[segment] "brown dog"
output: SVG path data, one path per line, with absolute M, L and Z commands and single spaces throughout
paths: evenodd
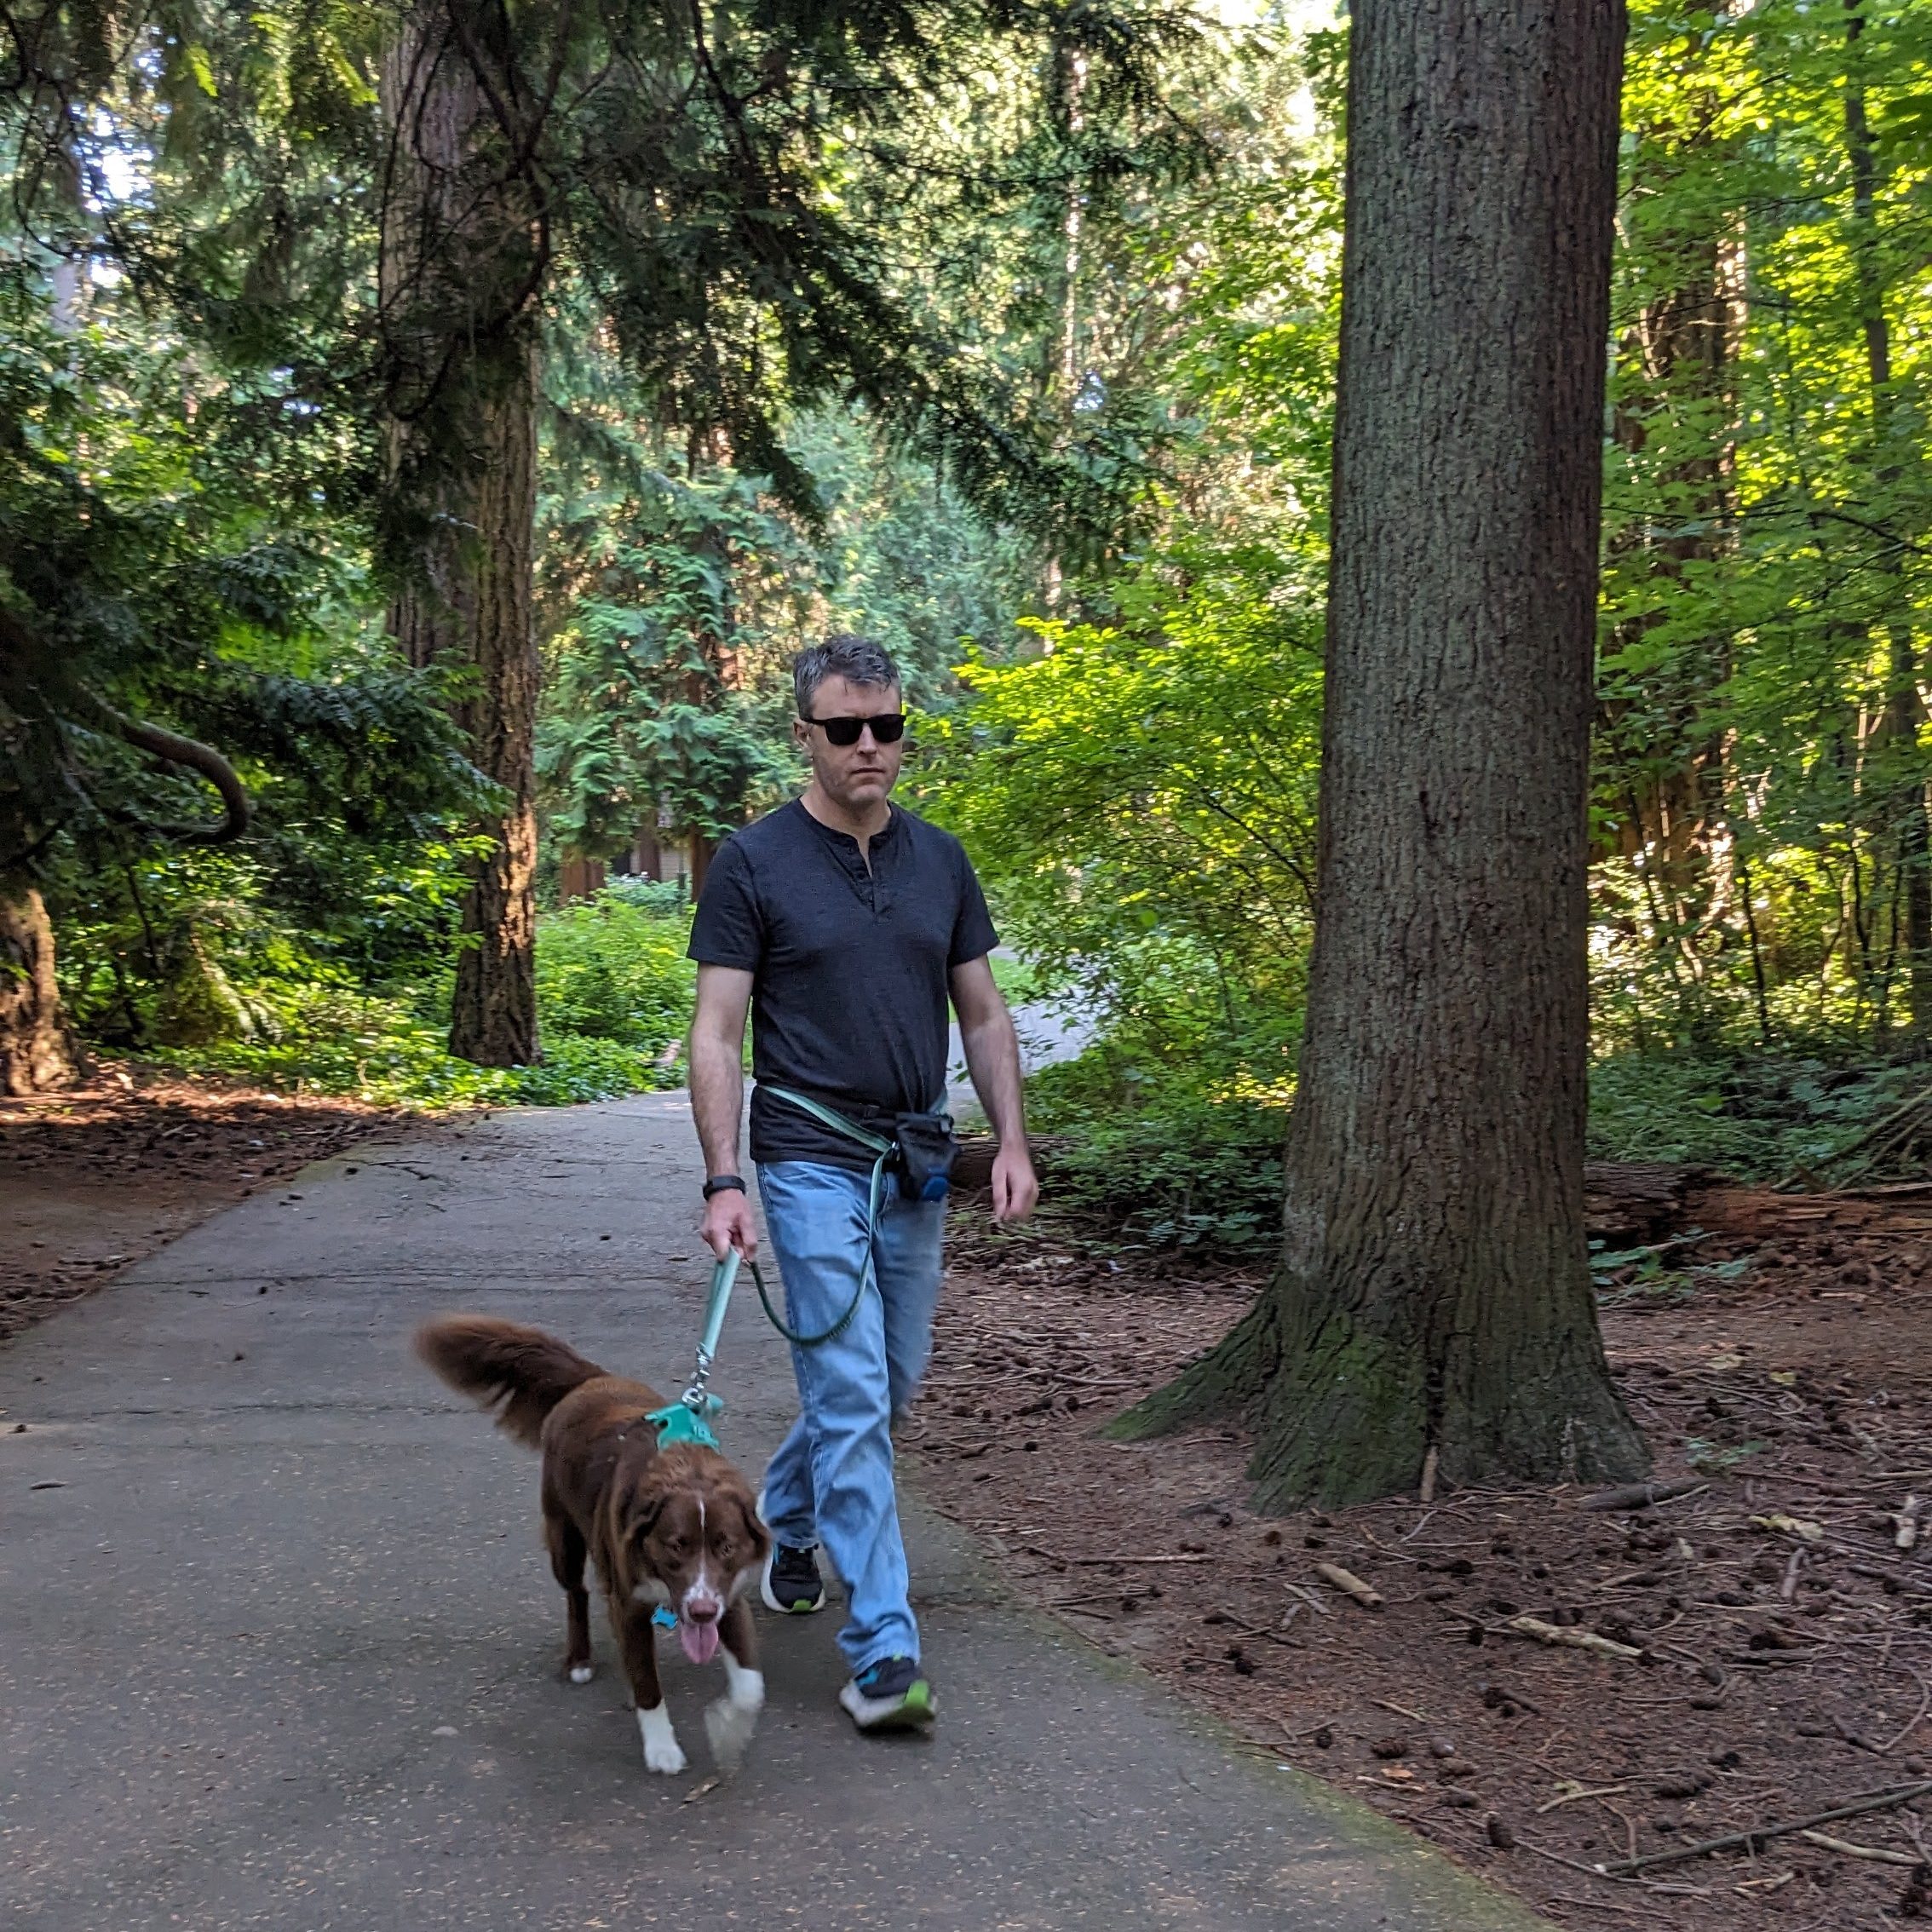
M 588 1682 L 592 1674 L 584 1562 L 594 1562 L 634 1698 L 647 1769 L 675 1775 L 687 1767 L 665 1706 L 657 1670 L 653 1613 L 659 1606 L 675 1607 L 680 1642 L 693 1662 L 706 1663 L 722 1647 L 728 1689 L 705 1713 L 713 1757 L 723 1766 L 735 1764 L 751 1739 L 765 1698 L 745 1590 L 758 1578 L 771 1543 L 744 1476 L 717 1451 L 683 1443 L 662 1452 L 647 1415 L 666 1406 L 646 1384 L 607 1373 L 545 1331 L 491 1317 L 451 1315 L 427 1323 L 415 1336 L 416 1352 L 446 1383 L 496 1409 L 497 1424 L 517 1440 L 542 1450 L 542 1520 L 555 1577 L 567 1596 L 568 1630 L 565 1670 L 572 1683 Z

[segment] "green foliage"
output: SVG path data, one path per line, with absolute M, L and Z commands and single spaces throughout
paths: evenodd
M 1052 1163 L 1053 1201 L 1095 1221 L 1124 1246 L 1239 1251 L 1265 1247 L 1279 1239 L 1285 1107 L 1216 1096 L 1135 1064 L 1111 1045 L 1035 1076 L 1029 1084 L 1030 1114 L 1035 1129 L 1065 1138 Z
M 1294 134 L 1298 66 L 1282 49 L 1256 44 L 1197 104 L 1222 164 L 1211 180 L 1137 206 L 1102 239 L 1109 256 L 1086 347 L 1106 387 L 1151 391 L 1177 424 L 1174 474 L 1141 551 L 1078 587 L 1086 618 L 1032 622 L 1039 654 L 1007 665 L 974 657 L 961 672 L 974 702 L 923 727 L 934 755 L 916 776 L 921 806 L 958 831 L 977 856 L 1013 942 L 1081 1001 L 1142 1079 L 1184 1066 L 1204 1101 L 1281 1099 L 1291 1081 L 1312 910 L 1329 405 L 1335 376 L 1337 175 L 1327 139 Z
M 262 934 L 258 925 L 210 923 L 206 906 L 198 914 L 193 981 L 203 990 L 198 1011 L 213 1007 L 217 1023 L 191 1030 L 156 1026 L 167 1043 L 145 1049 L 163 1061 L 245 1078 L 285 1090 L 351 1094 L 375 1102 L 428 1107 L 493 1104 L 566 1105 L 682 1084 L 681 1044 L 688 1025 L 696 969 L 685 957 L 689 909 L 636 903 L 637 895 L 616 891 L 543 917 L 540 922 L 537 991 L 544 1058 L 538 1067 L 486 1069 L 452 1057 L 445 1049 L 442 1015 L 448 976 L 416 991 L 372 992 L 303 946 L 298 933 Z M 181 1008 L 178 979 L 146 994 L 150 1015 L 162 1019 Z M 67 970 L 82 974 L 95 954 L 82 946 Z
M 659 1055 L 680 1044 L 689 1025 L 696 968 L 686 958 L 689 917 L 655 912 L 609 892 L 548 915 L 542 923 L 537 967 L 539 1015 L 548 1033 L 607 1040 L 640 1052 Z
M 1613 438 L 1608 463 L 1599 778 L 1598 1015 L 1607 1042 L 1648 1050 L 1670 1042 L 1708 1053 L 1727 1042 L 1834 1038 L 1840 1052 L 1932 1021 L 1911 991 L 1912 839 L 1923 840 L 1927 748 L 1921 687 L 1929 591 L 1923 533 L 1932 527 L 1932 473 L 1925 466 L 1927 345 L 1913 321 L 1932 293 L 1927 244 L 1932 157 L 1914 129 L 1932 81 L 1932 32 L 1923 8 L 1878 0 L 1823 9 L 1791 0 L 1724 9 L 1693 0 L 1649 0 L 1635 10 L 1625 98 L 1626 193 L 1618 265 Z
M 1680 1051 L 1614 1053 L 1599 1059 L 1591 1072 L 1590 1152 L 1595 1159 L 1699 1164 L 1746 1180 L 1773 1182 L 1819 1170 L 1925 1084 L 1923 1068 L 1895 1061 L 1764 1055 L 1739 1049 L 1719 1055 Z
M 550 446 L 557 485 L 541 503 L 543 601 L 554 614 L 538 750 L 549 839 L 557 851 L 608 858 L 629 849 L 641 825 L 667 845 L 696 835 L 715 841 L 796 788 L 790 658 L 808 635 L 846 629 L 877 638 L 894 655 L 912 704 L 945 709 L 959 695 L 953 667 L 963 647 L 1006 655 L 1013 612 L 1023 603 L 1031 544 L 981 525 L 938 472 L 882 445 L 876 423 L 860 413 L 816 411 L 791 424 L 787 444 L 814 477 L 821 509 L 814 527 L 776 502 L 762 481 L 636 431 L 621 405 L 632 390 L 610 359 L 575 355 L 553 374 Z

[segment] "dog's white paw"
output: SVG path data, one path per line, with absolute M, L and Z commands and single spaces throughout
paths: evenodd
M 572 1666 L 568 1672 L 568 1681 L 573 1684 L 580 1685 L 590 1682 L 594 1674 L 593 1666 L 586 1663 Z
M 716 1700 L 704 1710 L 704 1722 L 712 1759 L 721 1770 L 736 1770 L 755 1736 L 760 1713 L 760 1706 L 740 1704 L 727 1695 Z
M 765 1699 L 765 1682 L 761 1671 L 741 1665 L 727 1648 L 722 1653 L 728 1687 L 727 1695 L 709 1705 L 704 1712 L 707 1736 L 714 1762 L 724 1770 L 736 1769 L 753 1737 Z
M 647 1768 L 653 1773 L 673 1775 L 684 1772 L 688 1762 L 678 1743 L 665 1706 L 662 1704 L 649 1710 L 638 1710 L 637 1716 Z

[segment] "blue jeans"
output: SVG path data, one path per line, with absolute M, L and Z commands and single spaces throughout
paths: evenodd
M 899 1199 L 896 1176 L 887 1176 L 877 1228 L 867 1228 L 869 1174 L 818 1163 L 783 1160 L 761 1164 L 756 1174 L 771 1245 L 783 1281 L 789 1326 L 814 1335 L 839 1318 L 861 1280 L 870 1281 L 849 1323 L 829 1343 L 791 1349 L 802 1411 L 768 1466 L 765 1480 L 764 1518 L 776 1539 L 791 1548 L 824 1547 L 848 1592 L 848 1616 L 838 1640 L 854 1676 L 888 1656 L 919 1657 L 918 1630 L 909 1601 L 907 1567 L 896 1508 L 891 1424 L 912 1398 L 928 1362 L 940 1275 L 945 1205 Z

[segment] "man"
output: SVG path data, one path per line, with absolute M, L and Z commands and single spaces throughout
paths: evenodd
M 693 1107 L 707 1166 L 704 1237 L 716 1255 L 756 1255 L 758 1232 L 739 1173 L 743 1040 L 748 1008 L 755 1012 L 750 1151 L 789 1313 L 801 1414 L 768 1469 L 762 1509 L 775 1542 L 762 1586 L 767 1605 L 783 1613 L 811 1613 L 825 1601 L 814 1550 L 821 1540 L 850 1597 L 840 1643 L 852 1672 L 839 1701 L 863 1732 L 929 1724 L 934 1704 L 921 1662 L 894 1486 L 891 1425 L 911 1399 L 927 1363 L 940 1274 L 944 1201 L 908 1198 L 888 1173 L 876 1222 L 868 1212 L 875 1153 L 788 1096 L 798 1093 L 865 1130 L 891 1137 L 894 1116 L 934 1111 L 944 1103 L 949 992 L 975 1086 L 1000 1143 L 992 1176 L 994 1217 L 1018 1221 L 1031 1212 L 1038 1193 L 1025 1139 L 1017 1038 L 987 960 L 997 938 L 971 865 L 957 840 L 889 802 L 904 754 L 899 673 L 881 647 L 857 636 L 834 636 L 796 659 L 794 739 L 810 758 L 812 778 L 801 797 L 736 834 L 715 855 L 701 897 L 689 949 L 699 969 L 691 1053 Z

